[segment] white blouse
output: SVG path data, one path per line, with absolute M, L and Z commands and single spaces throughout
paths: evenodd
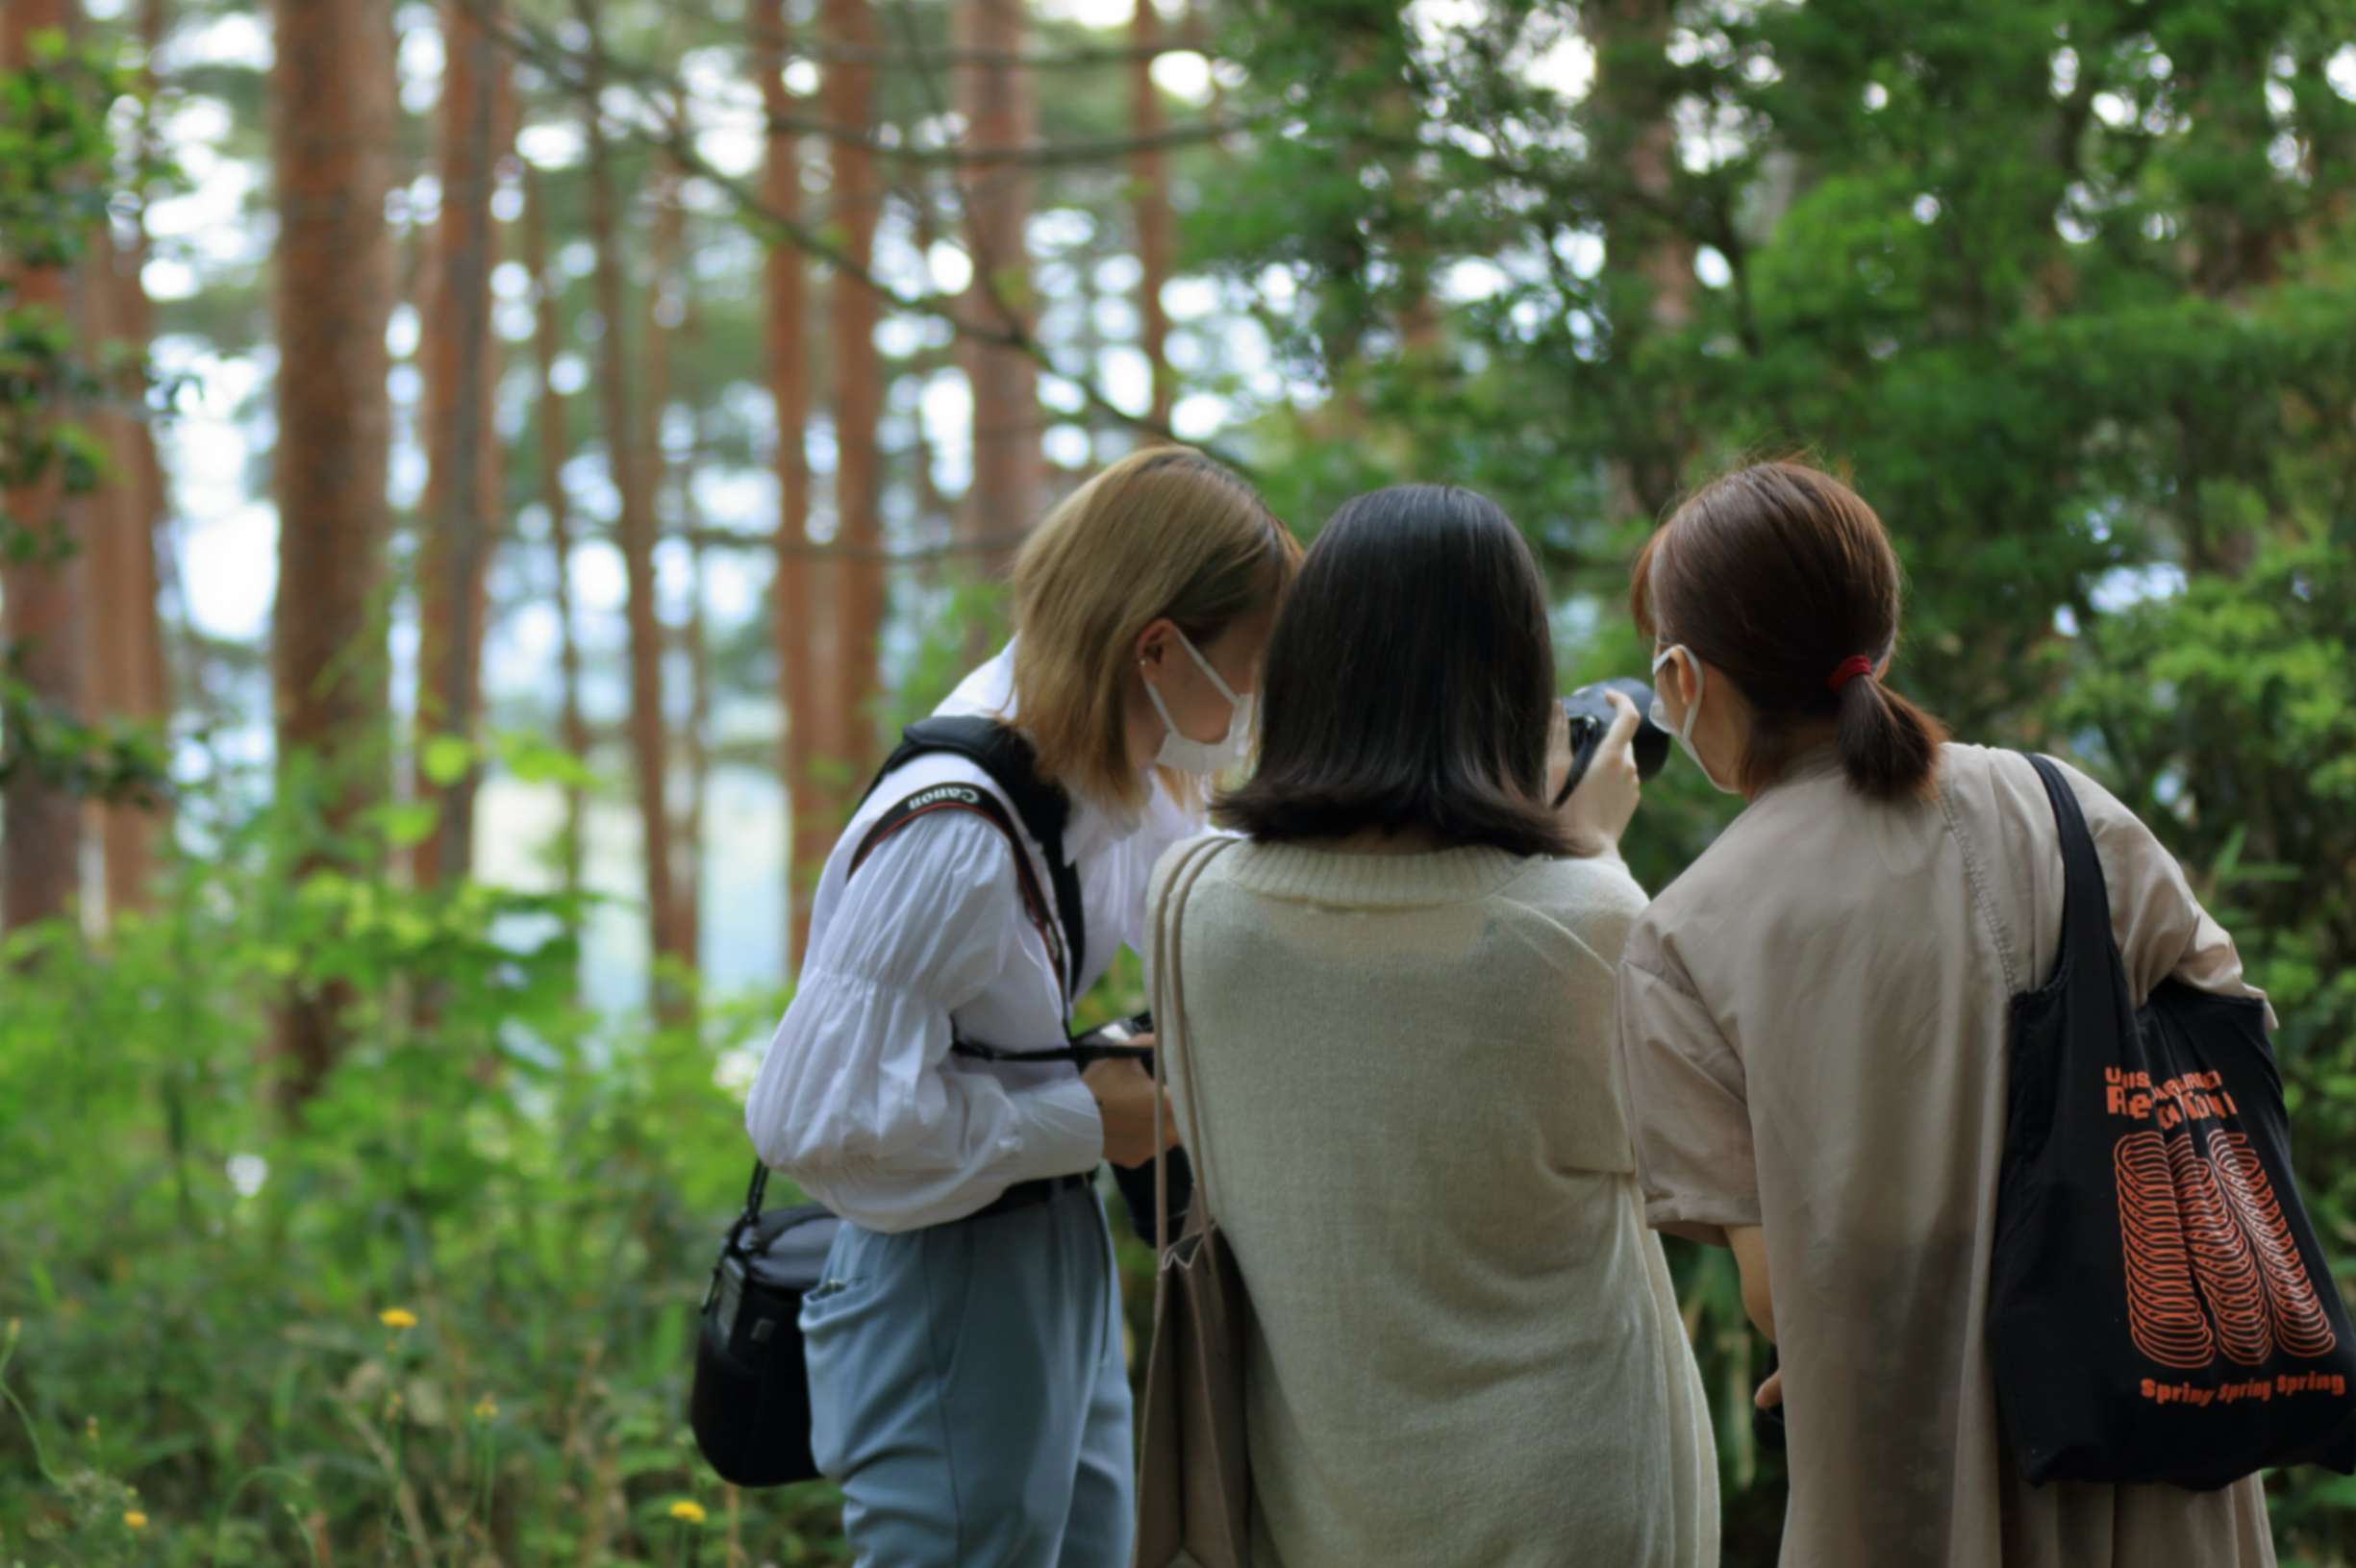
M 960 811 L 922 816 L 883 840 L 848 879 L 849 860 L 874 821 L 909 793 L 951 782 L 996 790 L 977 765 L 958 756 L 929 755 L 894 770 L 859 809 L 830 855 L 819 881 L 796 993 L 777 1030 L 747 1104 L 747 1129 L 763 1159 L 834 1212 L 871 1230 L 893 1232 L 955 1220 L 982 1208 L 1017 1182 L 1090 1170 L 1103 1156 L 1098 1108 L 1070 1064 L 999 1064 L 950 1055 L 952 1037 L 1016 1051 L 1063 1044 L 1066 1013 L 1052 956 L 1023 911 L 1012 848 L 990 823 Z M 1139 944 L 1148 876 L 1161 852 L 1198 826 L 1155 783 L 1146 809 L 1130 822 L 1075 794 L 1064 846 L 1081 877 L 1087 933 L 1081 990 L 1104 974 L 1118 946 Z M 1012 645 L 971 674 L 937 712 L 1013 716 Z M 1024 833 L 1040 886 L 1053 896 L 1043 850 Z

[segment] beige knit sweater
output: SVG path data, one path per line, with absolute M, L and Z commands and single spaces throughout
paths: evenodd
M 1615 963 L 1645 897 L 1617 859 L 1518 859 L 1486 848 L 1391 857 L 1244 841 L 1216 854 L 1191 889 L 1180 933 L 1185 1018 L 1156 990 L 1174 1090 L 1184 1102 L 1191 1071 L 1202 1124 L 1195 1157 L 1246 1282 L 1252 1318 L 1246 1372 L 1256 1567 L 1690 1568 L 1717 1562 L 1717 1495 L 1707 1407 L 1658 1241 L 1644 1225 L 1615 1063 Z M 1156 930 L 1178 850 L 1158 869 L 1150 897 Z

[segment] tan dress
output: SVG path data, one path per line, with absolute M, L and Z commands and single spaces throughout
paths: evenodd
M 1638 1168 L 1655 1227 L 1714 1240 L 1723 1226 L 1763 1226 L 1785 1380 L 1792 1481 L 1783 1564 L 1928 1568 L 2232 1568 L 2275 1560 L 2258 1481 L 2215 1492 L 2023 1481 L 2001 1437 L 1984 1330 L 2007 1079 L 2008 999 L 2050 977 L 2059 939 L 2064 880 L 2050 804 L 2025 758 L 1950 744 L 1936 803 L 1880 806 L 1851 791 L 1828 750 L 1816 753 L 1752 805 L 1644 914 L 1631 936 L 1620 979 L 1621 1039 Z M 2142 823 L 2090 779 L 2068 769 L 2103 863 L 2118 940 L 2139 1000 L 2170 973 L 2207 990 L 2250 995 L 2229 937 L 2198 906 L 2178 866 Z
M 1713 1568 L 1719 1558 L 1716 1473 L 1706 1404 L 1658 1236 L 1645 1227 L 1615 1071 L 1614 964 L 1644 896 L 1617 859 L 1522 859 L 1487 848 L 1387 857 L 1243 842 L 1216 854 L 1188 896 L 1179 956 L 1186 1016 L 1158 1008 L 1174 1094 L 1197 1091 L 1201 1139 L 1193 1150 L 1250 1298 L 1245 1390 L 1255 1568 Z M 1178 850 L 1157 869 L 1150 904 L 1158 920 Z

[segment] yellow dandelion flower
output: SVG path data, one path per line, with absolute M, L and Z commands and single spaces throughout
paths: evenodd
M 393 1307 L 379 1312 L 379 1320 L 386 1327 L 397 1332 L 410 1330 L 417 1326 L 419 1320 L 414 1313 L 405 1308 Z
M 707 1513 L 703 1506 L 693 1501 L 682 1500 L 671 1505 L 668 1510 L 670 1517 L 689 1525 L 700 1525 L 707 1519 Z
M 135 1509 L 124 1512 L 123 1521 L 126 1527 L 134 1531 L 142 1531 L 149 1525 L 148 1515 L 141 1511 Z
M 473 1407 L 473 1415 L 479 1421 L 488 1422 L 495 1418 L 497 1414 L 496 1403 L 489 1396 L 483 1396 Z

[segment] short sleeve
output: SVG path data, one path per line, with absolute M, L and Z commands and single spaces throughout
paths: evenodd
M 1649 913 L 1636 921 L 1619 972 L 1618 1008 L 1620 1057 L 1628 1099 L 1631 1137 L 1649 1225 L 1693 1240 L 1723 1244 L 1723 1229 L 1760 1224 L 1757 1174 L 1744 1069 L 1674 956 L 1664 948 Z
M 2265 1000 L 2263 992 L 2245 983 L 2242 961 L 2230 936 L 2200 904 L 2180 865 L 2143 821 L 2096 782 L 2067 763 L 2059 764 L 2088 821 L 2106 882 L 2114 933 L 2139 1003 L 2164 980 L 2173 978 L 2201 991 Z M 2269 1029 L 2276 1023 L 2269 1005 L 2267 1017 Z

